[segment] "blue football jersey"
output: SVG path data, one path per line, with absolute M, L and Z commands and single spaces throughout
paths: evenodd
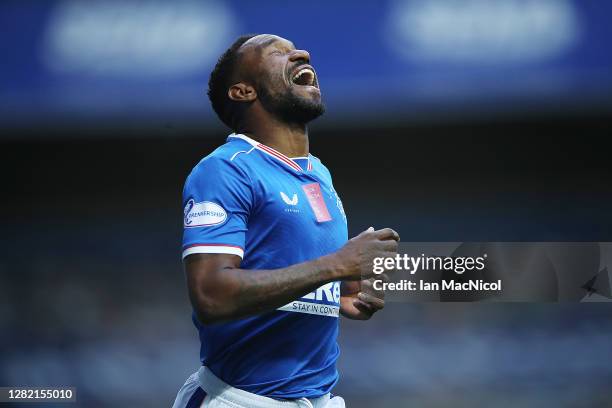
M 333 186 L 330 172 L 316 157 L 291 158 L 244 135 L 232 133 L 225 143 L 201 161 L 187 178 L 183 193 L 184 217 L 183 257 L 197 253 L 233 254 L 242 257 L 241 268 L 250 270 L 282 268 L 333 253 L 343 246 L 348 239 L 346 218 L 341 201 Z M 200 361 L 216 375 L 230 385 L 256 394 L 279 399 L 309 398 L 321 396 L 329 392 L 337 381 L 338 375 L 335 364 L 339 353 L 337 341 L 340 292 L 340 282 L 332 282 L 274 311 L 224 323 L 203 325 L 193 316 L 201 341 Z

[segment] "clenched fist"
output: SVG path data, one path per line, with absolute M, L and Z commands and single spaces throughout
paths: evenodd
M 397 232 L 389 228 L 385 228 L 378 231 L 371 227 L 369 229 L 361 233 L 347 242 L 341 249 L 334 254 L 336 266 L 339 270 L 339 275 L 342 280 L 348 280 L 359 281 L 370 278 L 373 274 L 373 262 L 374 258 L 382 258 L 393 257 L 397 254 L 398 244 L 400 238 Z

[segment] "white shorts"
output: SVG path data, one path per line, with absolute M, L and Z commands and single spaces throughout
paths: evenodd
M 303 398 L 294 400 L 281 401 L 247 392 L 233 387 L 225 383 L 214 375 L 207 367 L 201 367 L 197 372 L 191 375 L 179 391 L 172 408 L 345 408 L 345 401 L 337 395 L 330 399 L 330 394 L 312 399 Z

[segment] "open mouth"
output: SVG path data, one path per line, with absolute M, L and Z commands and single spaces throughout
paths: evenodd
M 316 75 L 312 67 L 308 66 L 302 66 L 297 69 L 292 76 L 291 79 L 294 84 L 301 86 L 317 86 L 317 82 Z

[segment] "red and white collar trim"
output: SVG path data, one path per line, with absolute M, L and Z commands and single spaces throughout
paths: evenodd
M 285 155 L 270 147 L 256 141 L 252 139 L 245 135 L 241 134 L 232 133 L 229 137 L 233 137 L 241 139 L 246 141 L 259 150 L 280 161 L 284 164 L 297 171 L 303 171 L 303 169 L 293 160 Z M 308 159 L 307 171 L 312 171 L 312 165 L 311 160 L 309 154 Z

